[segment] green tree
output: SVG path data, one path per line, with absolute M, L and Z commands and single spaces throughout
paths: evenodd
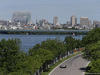
M 31 75 L 22 70 L 17 70 L 19 71 L 9 73 L 8 75 Z
M 36 57 L 37 56 L 36 60 L 37 59 L 40 59 L 37 61 L 41 61 L 38 63 L 42 64 L 39 66 L 39 68 L 43 65 L 44 70 L 43 68 L 44 72 L 48 67 L 47 65 L 48 65 L 51 60 L 52 60 L 54 56 L 51 51 L 41 48 L 37 49 L 33 50 L 35 51 L 31 50 L 32 51 L 33 51 L 31 54 L 31 56 Z
M 53 54 L 48 50 L 40 48 L 41 49 L 37 49 L 33 52 L 32 53 L 33 56 L 38 55 L 40 59 L 41 59 L 43 63 L 46 61 L 52 60 L 53 58 Z
M 96 28 L 92 30 L 86 35 L 88 36 L 83 37 L 82 42 L 84 43 L 85 49 L 82 51 L 84 52 L 83 57 L 84 58 L 91 61 L 91 67 L 89 71 L 87 72 L 94 73 L 100 73 L 100 28 Z
M 18 39 L 7 39 L 9 40 L 2 39 L 0 42 L 0 66 L 1 70 L 5 70 L 7 73 L 10 72 L 16 71 L 19 67 L 17 64 L 20 62 L 20 58 L 23 58 L 21 56 L 21 52 L 22 52 L 20 47 L 21 43 L 22 42 Z
M 35 45 L 33 48 L 29 50 L 29 55 L 33 54 L 31 53 L 33 52 L 37 49 L 41 48 L 43 49 L 50 50 L 48 51 L 52 52 L 53 55 L 56 56 L 65 52 L 66 51 L 65 48 L 64 42 L 58 39 L 55 40 L 54 38 L 54 40 L 48 39 L 46 41 L 42 41 L 40 46 L 40 44 Z
M 76 43 L 75 39 L 71 36 L 67 37 L 65 37 L 65 41 L 64 39 L 66 47 L 67 48 L 67 52 L 74 49 L 76 47 Z
M 76 48 L 80 48 L 84 47 L 84 46 L 81 40 L 77 39 L 74 41 L 76 42 L 75 45 Z
M 96 59 L 98 60 L 92 62 L 91 65 L 92 65 L 89 71 L 87 72 L 92 73 L 100 73 L 100 59 Z
M 33 52 L 37 49 L 41 48 L 41 45 L 40 44 L 36 44 L 34 47 L 29 49 L 28 53 L 31 57 L 32 53 Z
M 43 65 L 44 70 L 47 70 L 48 66 L 47 68 L 48 63 L 49 65 L 52 59 L 53 61 L 53 58 L 59 56 L 65 52 L 66 50 L 65 51 L 65 46 L 63 42 L 61 40 L 57 39 L 52 39 L 54 40 L 48 39 L 46 41 L 42 41 L 41 44 L 39 44 L 35 45 L 32 49 L 29 49 L 29 55 L 31 56 L 35 56 L 37 54 L 41 60 Z
M 94 29 L 89 32 L 88 32 L 87 36 L 84 36 L 82 40 L 82 41 L 85 45 L 95 43 L 100 40 L 100 28 L 96 28 Z
M 84 52 L 83 56 L 84 58 L 92 61 L 92 60 L 96 60 L 100 58 L 100 41 L 99 41 L 96 43 L 90 44 L 86 46 L 85 50 L 82 52 Z
M 26 57 L 26 61 L 24 61 L 22 66 L 23 68 L 23 72 L 27 73 L 25 74 L 33 75 L 34 72 L 38 69 L 39 69 L 42 64 L 41 65 L 41 60 L 38 55 L 33 56 L 35 57 L 31 56 Z

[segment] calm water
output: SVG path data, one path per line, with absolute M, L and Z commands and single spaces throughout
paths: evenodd
M 10 38 L 19 38 L 21 40 L 22 44 L 22 48 L 24 52 L 28 52 L 29 48 L 31 48 L 38 43 L 40 43 L 48 38 L 53 39 L 58 38 L 62 40 L 63 41 L 64 40 L 66 36 L 71 36 L 69 35 L 18 35 L 4 34 L 0 34 L 0 41 L 3 37 L 4 38 L 7 40 L 8 38 L 12 39 Z M 77 35 L 79 36 L 73 36 L 73 38 L 78 39 L 80 39 L 81 40 L 83 36 L 81 35 Z

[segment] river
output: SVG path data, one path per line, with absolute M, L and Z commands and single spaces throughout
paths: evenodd
M 20 39 L 22 43 L 22 49 L 24 52 L 28 52 L 29 48 L 31 48 L 38 43 L 40 43 L 48 38 L 53 39 L 58 38 L 63 41 L 64 41 L 65 37 L 68 36 L 72 36 L 70 35 L 19 35 L 5 34 L 0 34 L 0 40 L 4 38 L 5 39 L 7 40 L 9 37 L 9 39 L 16 38 Z M 73 38 L 82 40 L 82 37 L 85 35 L 76 35 L 78 36 L 73 36 Z

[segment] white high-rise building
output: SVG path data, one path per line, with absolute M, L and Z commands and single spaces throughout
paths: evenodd
M 77 20 L 76 16 L 72 15 L 74 16 L 71 16 L 71 24 L 72 26 L 77 25 Z
M 53 24 L 56 25 L 58 22 L 58 17 L 56 15 L 53 20 Z

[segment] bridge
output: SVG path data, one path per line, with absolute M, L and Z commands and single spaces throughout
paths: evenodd
M 9 33 L 7 34 L 12 33 L 34 33 L 32 34 L 37 33 L 49 33 L 47 34 L 52 33 L 76 33 L 74 34 L 81 33 L 85 33 L 86 34 L 90 31 L 88 30 L 0 30 L 0 33 L 5 33 L 3 34 Z

